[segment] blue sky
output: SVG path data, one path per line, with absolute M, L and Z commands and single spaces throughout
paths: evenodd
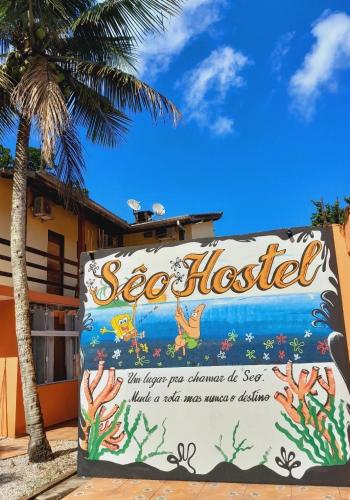
M 136 116 L 124 143 L 117 150 L 107 150 L 84 142 L 87 167 L 86 181 L 91 197 L 119 215 L 131 221 L 133 215 L 125 203 L 128 198 L 138 199 L 146 210 L 157 200 L 165 205 L 168 216 L 209 211 L 224 211 L 223 219 L 216 224 L 216 235 L 236 234 L 289 226 L 307 225 L 312 211 L 311 199 L 323 198 L 328 201 L 350 194 L 350 9 L 348 1 L 298 0 L 186 0 L 183 15 L 171 22 L 166 35 L 147 40 L 140 62 L 141 77 L 174 101 L 183 112 L 183 119 L 176 129 L 160 120 L 156 125 L 146 114 Z

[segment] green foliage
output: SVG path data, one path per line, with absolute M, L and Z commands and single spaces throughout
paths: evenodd
M 222 447 L 222 437 L 223 439 L 222 433 L 219 437 L 219 443 L 215 447 L 219 452 L 222 456 L 225 462 L 232 464 L 236 458 L 239 453 L 253 448 L 253 445 L 249 446 L 244 446 L 246 439 L 244 439 L 236 446 L 236 436 L 237 432 L 240 422 L 238 421 L 233 430 L 232 437 L 232 454 L 230 458 L 228 454 L 226 454 Z
M 148 420 L 142 411 L 138 412 L 132 424 L 130 422 L 130 415 L 131 405 L 126 405 L 124 400 L 119 409 L 113 418 L 111 426 L 116 429 L 118 422 L 124 410 L 123 419 L 123 431 L 125 434 L 125 438 L 122 443 L 121 447 L 117 450 L 112 450 L 103 446 L 103 441 L 108 433 L 110 436 L 110 430 L 106 433 L 99 435 L 100 423 L 99 415 L 96 415 L 95 421 L 92 421 L 84 410 L 82 410 L 83 416 L 91 425 L 89 433 L 88 444 L 88 456 L 89 460 L 97 460 L 105 453 L 111 453 L 112 455 L 119 456 L 125 453 L 133 440 L 137 444 L 138 451 L 134 462 L 143 462 L 152 457 L 172 453 L 167 451 L 160 450 L 164 444 L 166 431 L 165 425 L 165 420 L 161 423 L 162 430 L 159 442 L 153 451 L 145 452 L 145 448 L 153 434 L 155 434 L 159 427 L 158 424 L 150 426 Z M 135 435 L 137 431 L 143 435 L 141 439 Z M 143 422 L 144 431 L 142 432 L 140 426 Z
M 5 148 L 4 146 L 0 145 L 0 169 L 5 169 L 12 168 L 13 166 L 13 159 L 9 148 Z
M 56 175 L 63 183 L 77 192 L 83 185 L 84 161 L 77 128 L 83 128 L 88 139 L 95 143 L 112 147 L 118 145 L 130 126 L 129 114 L 146 110 L 155 118 L 170 115 L 175 121 L 179 116 L 179 111 L 171 101 L 135 76 L 137 72 L 135 66 L 143 40 L 147 34 L 163 31 L 168 19 L 179 12 L 182 0 L 31 0 L 0 0 L 0 52 L 2 56 L 0 66 L 0 138 L 14 128 L 20 111 L 23 118 L 40 133 L 43 162 L 52 165 L 56 154 Z M 41 165 L 39 158 L 33 158 L 34 169 Z
M 143 462 L 152 457 L 166 454 L 167 455 L 172 452 L 166 451 L 161 451 L 161 448 L 164 444 L 165 436 L 166 432 L 165 423 L 165 419 L 162 423 L 162 430 L 161 439 L 159 443 L 156 447 L 154 451 L 151 451 L 147 453 L 144 452 L 144 448 L 146 445 L 149 439 L 157 430 L 159 426 L 157 424 L 151 427 L 146 417 L 143 413 L 142 417 L 144 428 L 146 433 L 144 438 L 140 442 L 134 435 L 134 440 L 139 448 L 138 453 L 135 459 L 135 462 Z
M 302 401 L 298 406 L 297 411 L 300 418 L 300 424 L 295 423 L 285 412 L 281 412 L 282 417 L 289 425 L 289 430 L 278 423 L 275 423 L 276 428 L 298 447 L 298 449 L 306 454 L 309 460 L 319 465 L 325 465 L 330 466 L 343 464 L 347 462 L 349 457 L 347 438 L 347 425 L 344 415 L 344 401 L 341 400 L 336 410 L 334 396 L 329 396 L 330 406 L 330 410 L 326 409 L 323 404 L 319 402 L 315 396 L 308 395 L 307 404 L 312 421 L 307 421 L 302 411 L 303 405 Z M 317 414 L 320 410 L 325 416 L 320 425 Z M 329 440 L 324 436 L 325 430 L 329 436 Z
M 272 447 L 269 447 L 264 453 L 262 459 L 260 463 L 260 465 L 265 465 L 267 463 L 269 455 L 272 449 Z
M 106 432 L 100 433 L 100 427 L 101 423 L 99 414 L 97 412 L 95 419 L 93 420 L 90 418 L 84 409 L 82 409 L 83 416 L 85 420 L 89 422 L 90 426 L 88 442 L 88 460 L 98 460 L 105 451 L 101 449 L 103 440 L 113 433 L 117 429 L 118 425 L 118 421 L 121 416 L 123 412 L 125 407 L 126 401 L 123 401 L 115 414 Z
M 311 222 L 312 226 L 321 227 L 325 226 L 328 224 L 342 224 L 344 220 L 344 213 L 346 207 L 341 207 L 338 198 L 333 204 L 325 203 L 321 200 L 311 202 L 315 205 L 316 210 L 311 216 Z M 345 197 L 344 201 L 346 205 L 350 205 L 350 197 Z

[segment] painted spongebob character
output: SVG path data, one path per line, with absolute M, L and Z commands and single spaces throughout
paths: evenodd
M 110 321 L 111 327 L 112 325 L 112 330 L 107 329 L 104 327 L 100 330 L 102 334 L 109 333 L 115 333 L 116 337 L 127 342 L 131 339 L 137 338 L 138 334 L 133 321 L 132 317 L 127 313 L 123 314 L 120 314 L 113 317 Z

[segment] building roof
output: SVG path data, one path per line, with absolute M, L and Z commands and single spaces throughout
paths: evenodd
M 164 218 L 156 220 L 150 220 L 146 222 L 138 223 L 134 223 L 130 224 L 129 232 L 134 232 L 145 231 L 155 229 L 161 227 L 168 227 L 172 226 L 177 225 L 178 222 L 182 225 L 194 224 L 202 222 L 213 221 L 220 219 L 222 216 L 223 212 L 209 212 L 211 213 L 206 213 L 186 215 L 181 215 L 168 218 Z
M 173 217 L 154 220 L 152 219 L 146 222 L 138 223 L 129 223 L 124 219 L 118 216 L 90 198 L 89 197 L 75 198 L 75 203 L 84 209 L 87 217 L 94 220 L 98 223 L 103 223 L 109 227 L 111 231 L 117 229 L 117 233 L 121 231 L 128 233 L 132 233 L 150 230 L 162 227 L 170 227 L 178 224 L 185 225 L 217 220 L 222 217 L 222 212 L 215 212 L 177 216 Z M 40 171 L 41 172 L 28 171 L 28 185 L 39 193 L 51 199 L 58 204 L 63 204 L 59 194 L 61 183 L 53 175 Z M 0 170 L 0 176 L 11 178 L 12 174 L 11 168 L 4 170 Z

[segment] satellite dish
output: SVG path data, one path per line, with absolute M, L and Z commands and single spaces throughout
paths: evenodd
M 127 199 L 127 204 L 132 210 L 136 211 L 140 210 L 141 206 L 140 202 L 137 202 L 139 201 L 133 199 L 129 199 L 128 201 Z
M 165 213 L 165 208 L 162 204 L 158 203 L 154 203 L 152 207 L 153 212 L 157 215 L 159 216 L 163 216 Z

